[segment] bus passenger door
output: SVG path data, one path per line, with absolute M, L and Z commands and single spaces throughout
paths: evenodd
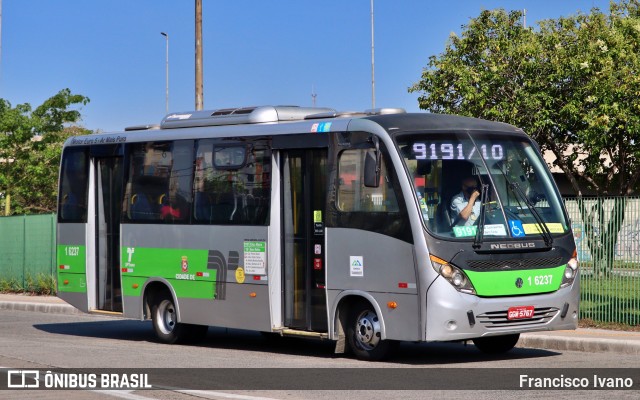
M 328 332 L 325 281 L 325 255 L 324 251 L 325 241 L 324 218 L 327 189 L 327 149 L 298 149 L 282 151 L 281 156 L 282 163 L 281 174 L 282 190 L 283 274 L 283 288 L 284 322 L 286 327 L 294 329 L 319 332 Z
M 97 231 L 95 237 L 95 305 L 94 310 L 98 310 L 114 312 L 123 312 L 122 299 L 120 265 L 120 222 L 122 207 L 123 161 L 123 157 L 101 157 L 94 158 L 95 174 L 95 227 Z

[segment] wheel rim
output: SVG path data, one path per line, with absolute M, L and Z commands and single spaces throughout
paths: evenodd
M 373 311 L 367 310 L 359 315 L 356 320 L 356 330 L 355 332 L 356 344 L 363 349 L 368 350 L 374 349 L 380 341 L 380 324 L 377 316 Z
M 157 311 L 158 317 L 158 327 L 163 334 L 170 334 L 174 329 L 176 325 L 176 317 L 175 308 L 172 302 L 168 300 L 163 300 L 160 304 Z

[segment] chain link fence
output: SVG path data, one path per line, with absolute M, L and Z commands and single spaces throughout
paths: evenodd
M 631 326 L 640 324 L 640 197 L 599 197 L 597 198 L 566 198 L 565 203 L 571 220 L 581 268 L 581 295 L 580 318 L 607 323 L 618 323 Z

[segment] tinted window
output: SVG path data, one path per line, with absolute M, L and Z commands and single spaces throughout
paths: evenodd
M 365 186 L 363 173 L 367 149 L 353 149 L 344 151 L 340 154 L 339 163 L 338 209 L 346 212 L 361 211 L 398 212 L 398 206 L 397 200 L 389 179 L 386 166 L 383 158 L 381 156 L 381 174 L 379 187 L 375 188 Z
M 395 171 L 391 167 L 389 156 L 383 143 L 380 143 L 381 161 L 380 179 L 378 187 L 365 187 L 364 182 L 364 167 L 367 152 L 373 151 L 371 147 L 365 146 L 361 148 L 350 148 L 338 153 L 336 161 L 338 169 L 337 183 L 335 187 L 335 220 L 329 219 L 329 226 L 367 230 L 399 239 L 411 243 L 413 240 L 404 200 Z
M 86 148 L 80 147 L 69 147 L 64 150 L 61 167 L 58 212 L 58 220 L 61 222 L 86 222 L 87 218 L 87 198 L 88 176 L 88 153 Z
M 192 197 L 193 141 L 187 140 L 172 142 L 154 142 L 135 144 L 131 146 L 128 180 L 125 193 L 125 215 L 130 221 L 176 223 L 189 223 Z
M 271 160 L 271 151 L 264 145 L 258 142 L 251 145 L 233 145 L 217 143 L 213 140 L 198 140 L 196 155 L 194 186 L 194 220 L 199 223 L 212 224 L 230 224 L 263 225 L 268 224 L 268 219 L 270 202 Z

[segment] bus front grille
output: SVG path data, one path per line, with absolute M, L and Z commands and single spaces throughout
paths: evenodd
M 475 271 L 495 271 L 518 270 L 554 268 L 563 264 L 563 259 L 560 257 L 550 257 L 548 258 L 530 258 L 501 260 L 469 260 L 467 263 L 467 269 Z
M 517 327 L 524 327 L 544 324 L 548 322 L 558 313 L 559 308 L 545 307 L 543 308 L 536 308 L 534 311 L 534 317 L 527 319 L 508 320 L 508 310 L 497 311 L 484 313 L 476 316 L 477 321 L 488 329 L 510 328 Z

